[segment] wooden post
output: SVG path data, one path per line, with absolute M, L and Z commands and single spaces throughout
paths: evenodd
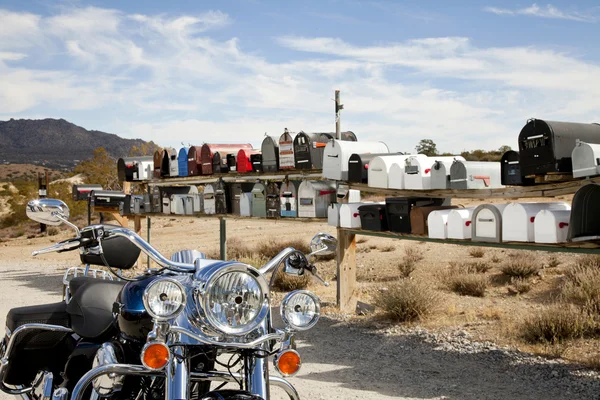
M 226 241 L 227 243 L 226 232 L 226 221 L 225 217 L 220 217 L 220 256 L 221 260 L 226 261 L 227 259 L 227 246 Z
M 337 253 L 337 303 L 341 312 L 347 312 L 351 313 L 355 312 L 356 302 L 356 242 L 354 233 L 349 233 L 342 229 L 338 228 L 337 231 L 338 242 Z

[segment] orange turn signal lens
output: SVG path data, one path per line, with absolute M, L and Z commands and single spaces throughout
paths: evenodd
M 295 375 L 300 369 L 301 365 L 301 359 L 298 353 L 294 350 L 286 350 L 281 352 L 275 357 L 274 362 L 275 367 L 279 373 L 286 377 Z
M 142 362 L 144 366 L 150 369 L 157 370 L 161 369 L 168 364 L 170 357 L 170 352 L 168 347 L 164 343 L 160 342 L 150 342 L 145 345 L 142 351 L 141 358 Z

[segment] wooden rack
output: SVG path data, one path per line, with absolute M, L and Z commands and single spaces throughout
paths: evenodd
M 202 185 L 217 182 L 220 178 L 225 182 L 235 183 L 238 182 L 250 182 L 258 180 L 262 180 L 277 181 L 310 179 L 311 180 L 322 180 L 322 170 L 290 170 L 288 171 L 281 171 L 265 173 L 254 172 L 244 173 L 228 173 L 205 175 L 183 177 L 163 178 L 137 182 L 132 183 L 146 184 L 152 186 L 165 186 L 188 185 Z
M 341 312 L 354 312 L 357 298 L 356 265 L 356 235 L 365 235 L 404 240 L 421 241 L 442 244 L 489 247 L 522 250 L 531 250 L 572 253 L 600 254 L 600 243 L 592 242 L 582 242 L 542 245 L 533 243 L 509 242 L 498 243 L 476 242 L 468 240 L 432 239 L 422 236 L 391 232 L 371 231 L 357 229 L 337 228 L 338 242 L 337 265 L 337 302 Z M 468 190 L 402 190 L 373 188 L 363 184 L 349 184 L 350 188 L 358 189 L 364 192 L 384 195 L 390 197 L 461 198 L 505 198 L 509 199 L 539 197 L 551 197 L 574 194 L 580 187 L 593 183 L 600 183 L 600 177 L 558 183 L 529 186 L 512 186 L 496 189 Z

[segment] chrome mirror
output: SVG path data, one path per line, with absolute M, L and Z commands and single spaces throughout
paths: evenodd
M 305 255 L 301 252 L 296 251 L 291 254 L 285 259 L 284 264 L 284 268 L 283 270 L 285 274 L 296 276 L 300 276 L 304 275 L 306 266 L 309 265 Z
M 337 239 L 333 236 L 329 234 L 325 233 L 317 233 L 312 239 L 310 243 L 311 255 L 310 253 L 309 257 L 313 255 L 329 256 L 333 255 L 337 253 Z
M 26 212 L 27 217 L 37 222 L 48 225 L 57 226 L 68 220 L 70 213 L 68 206 L 62 201 L 57 199 L 43 198 L 29 201 L 27 205 Z

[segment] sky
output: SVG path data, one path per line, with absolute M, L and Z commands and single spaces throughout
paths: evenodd
M 432 139 L 442 152 L 498 148 L 504 144 L 516 148 L 519 132 L 529 118 L 579 122 L 600 122 L 600 4 L 593 1 L 557 1 L 550 3 L 502 0 L 463 1 L 309 0 L 300 2 L 259 0 L 99 1 L 0 0 L 0 120 L 15 118 L 63 118 L 81 126 L 177 148 L 189 144 L 241 142 L 259 146 L 265 133 L 278 136 L 286 128 L 294 132 L 334 132 L 334 91 L 339 88 L 343 105 L 341 129 L 354 131 L 360 140 L 384 141 L 394 151 L 412 152 L 420 139 Z

